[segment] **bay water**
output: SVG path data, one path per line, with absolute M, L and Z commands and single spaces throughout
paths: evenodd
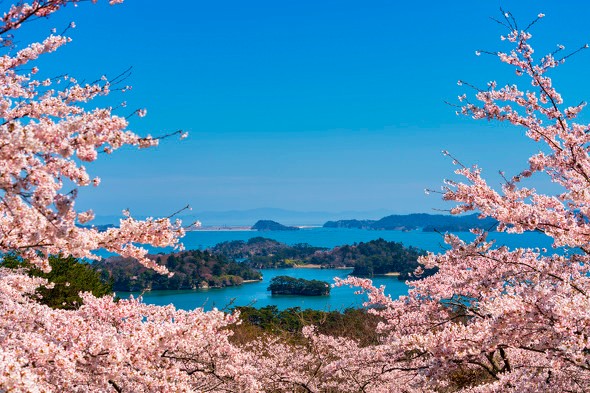
M 352 269 L 288 268 L 290 269 L 262 269 L 264 280 L 235 287 L 189 290 L 150 291 L 142 294 L 143 301 L 148 304 L 165 305 L 172 304 L 178 308 L 188 310 L 200 307 L 209 310 L 213 308 L 223 309 L 235 306 L 245 306 L 250 305 L 258 308 L 274 304 L 280 309 L 298 307 L 329 311 L 361 306 L 367 296 L 355 294 L 356 289 L 347 287 L 332 288 L 330 296 L 303 296 L 271 295 L 267 288 L 271 279 L 279 275 L 286 275 L 298 278 L 323 280 L 332 283 L 335 277 L 345 278 Z M 327 228 L 305 228 L 298 231 L 273 231 L 263 232 L 244 230 L 201 230 L 188 232 L 183 241 L 186 249 L 205 249 L 224 241 L 239 240 L 246 240 L 260 236 L 273 239 L 290 245 L 305 243 L 315 246 L 331 248 L 343 245 L 369 241 L 381 238 L 402 243 L 406 246 L 412 246 L 437 253 L 443 252 L 447 248 L 440 234 L 432 232 L 412 231 L 379 231 L 355 229 Z M 506 245 L 510 247 L 535 247 L 551 249 L 551 239 L 541 233 L 525 233 L 518 236 L 504 233 L 490 233 L 489 238 L 495 240 L 497 245 Z M 373 278 L 374 285 L 385 285 L 385 293 L 395 298 L 408 293 L 408 284 L 388 275 Z M 459 233 L 460 237 L 468 240 L 474 237 L 469 233 Z M 141 295 L 137 293 L 128 293 L 120 292 L 119 296 L 124 297 Z M 151 249 L 154 253 L 172 251 L 168 249 Z

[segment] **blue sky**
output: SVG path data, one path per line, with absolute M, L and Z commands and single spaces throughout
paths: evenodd
M 385 209 L 397 213 L 430 212 L 437 208 L 450 208 L 436 195 L 425 196 L 424 188 L 439 188 L 444 178 L 452 177 L 453 165 L 439 153 L 445 148 L 466 164 L 479 163 L 495 184 L 499 184 L 497 170 L 514 173 L 525 166 L 527 156 L 540 148 L 527 140 L 523 132 L 504 125 L 459 118 L 445 102 L 465 92 L 455 84 L 459 78 L 483 86 L 487 80 L 514 81 L 514 72 L 490 56 L 474 56 L 475 49 L 507 49 L 498 37 L 506 32 L 488 17 L 499 16 L 500 5 L 526 24 L 541 11 L 547 15 L 532 31 L 541 54 L 562 43 L 572 50 L 590 41 L 590 30 L 587 26 L 590 4 L 585 1 L 415 1 L 181 1 L 127 0 L 122 5 L 111 7 L 105 1 L 66 8 L 49 20 L 30 23 L 21 30 L 23 40 L 42 39 L 52 26 L 59 30 L 73 20 L 78 26 L 69 33 L 74 42 L 39 62 L 43 75 L 69 74 L 90 81 L 103 74 L 113 76 L 133 65 L 132 92 L 98 101 L 94 105 L 115 105 L 124 99 L 130 108 L 148 108 L 148 117 L 132 120 L 131 128 L 140 133 L 157 135 L 183 128 L 191 134 L 185 141 L 167 140 L 151 151 L 126 148 L 89 166 L 91 173 L 102 177 L 101 187 L 81 192 L 79 207 L 91 207 L 100 215 L 116 214 L 128 207 L 137 215 L 166 215 L 189 203 L 197 211 L 253 209 L 263 207 L 308 211 L 332 211 Z M 590 58 L 590 50 L 573 58 L 555 73 L 555 82 L 568 102 L 574 104 L 590 97 L 590 82 L 586 76 Z

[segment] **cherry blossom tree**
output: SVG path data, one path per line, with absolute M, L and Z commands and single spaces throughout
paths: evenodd
M 109 153 L 125 145 L 134 145 L 143 148 L 157 145 L 158 138 L 139 136 L 127 130 L 128 122 L 124 117 L 112 114 L 112 108 L 85 109 L 85 104 L 98 96 L 109 94 L 120 78 L 110 80 L 104 76 L 93 83 L 80 84 L 72 77 L 66 75 L 51 79 L 35 80 L 38 69 L 33 63 L 41 55 L 55 51 L 71 40 L 65 36 L 52 34 L 40 43 L 33 43 L 23 48 L 17 48 L 13 42 L 13 32 L 35 18 L 46 17 L 69 3 L 75 5 L 77 0 L 47 0 L 13 5 L 0 20 L 0 34 L 4 45 L 10 52 L 0 58 L 0 83 L 3 88 L 0 100 L 0 163 L 2 167 L 0 174 L 0 251 L 16 251 L 35 264 L 48 269 L 47 256 L 60 253 L 81 258 L 94 258 L 92 251 L 101 248 L 127 256 L 133 256 L 148 266 L 162 272 L 166 271 L 145 257 L 146 252 L 136 243 L 147 243 L 157 246 L 175 246 L 183 231 L 179 224 L 166 219 L 135 220 L 128 215 L 120 222 L 120 226 L 103 232 L 90 228 L 83 228 L 75 224 L 85 224 L 93 219 L 93 211 L 77 212 L 75 208 L 77 189 L 64 190 L 64 184 L 68 181 L 76 187 L 98 186 L 100 179 L 90 177 L 82 163 L 96 160 L 100 152 Z M 137 110 L 135 114 L 143 115 L 145 110 Z M 122 2 L 111 0 L 111 4 Z
M 100 179 L 91 178 L 82 163 L 106 157 L 113 151 L 127 145 L 143 148 L 157 145 L 158 138 L 139 136 L 127 130 L 127 119 L 114 114 L 111 108 L 87 109 L 92 98 L 109 94 L 119 81 L 103 77 L 93 83 L 81 84 L 69 76 L 38 80 L 35 60 L 68 43 L 70 38 L 53 34 L 41 42 L 18 48 L 12 34 L 26 22 L 45 17 L 78 0 L 35 0 L 29 4 L 20 2 L 9 9 L 0 20 L 0 35 L 7 53 L 0 60 L 0 253 L 16 252 L 32 264 L 47 270 L 49 255 L 69 255 L 79 258 L 94 258 L 96 250 L 101 249 L 136 258 L 143 264 L 164 274 L 168 271 L 146 257 L 146 251 L 138 245 L 177 246 L 183 230 L 179 222 L 171 223 L 168 218 L 137 221 L 127 213 L 118 226 L 104 232 L 78 225 L 92 221 L 93 211 L 75 211 L 76 190 L 64 190 L 68 183 L 77 187 L 98 186 Z M 148 306 L 134 299 L 115 302 L 111 295 L 98 299 L 87 293 L 82 295 L 84 305 L 73 311 L 55 310 L 34 301 L 35 289 L 41 285 L 51 285 L 42 279 L 29 277 L 22 272 L 1 268 L 0 273 L 0 390 L 8 392 L 197 391 L 228 389 L 239 391 L 261 389 L 240 366 L 242 356 L 228 341 L 230 334 L 227 325 L 236 322 L 237 316 L 215 311 L 180 312 L 172 307 Z M 141 116 L 146 113 L 139 109 L 136 114 Z
M 470 391 L 474 392 L 545 391 L 581 392 L 590 390 L 590 192 L 590 125 L 577 123 L 575 119 L 586 103 L 568 106 L 553 85 L 548 73 L 588 45 L 567 54 L 561 45 L 553 52 L 535 61 L 529 28 L 542 18 L 542 14 L 524 29 L 519 30 L 511 13 L 499 21 L 509 32 L 501 38 L 513 47 L 509 52 L 487 53 L 514 67 L 516 74 L 530 84 L 527 90 L 514 85 L 499 86 L 496 82 L 489 82 L 487 89 L 478 89 L 464 82 L 458 83 L 475 89 L 475 101 L 462 94 L 459 113 L 473 118 L 508 122 L 524 129 L 527 136 L 541 145 L 538 153 L 529 158 L 527 167 L 496 190 L 488 184 L 477 166 L 465 167 L 454 159 L 457 174 L 465 178 L 465 182 L 445 181 L 444 199 L 458 202 L 452 213 L 478 211 L 482 217 L 492 217 L 499 221 L 498 230 L 513 233 L 528 231 L 542 232 L 553 239 L 554 253 L 534 248 L 509 249 L 487 240 L 487 233 L 475 230 L 475 240 L 468 242 L 448 233 L 444 238 L 450 249 L 442 255 L 430 253 L 420 260 L 428 268 L 438 267 L 436 275 L 414 282 L 408 296 L 393 300 L 383 294 L 383 288 L 374 288 L 368 280 L 352 278 L 339 283 L 356 285 L 369 292 L 369 305 L 376 306 L 372 311 L 385 319 L 379 329 L 384 334 L 383 349 L 373 348 L 388 354 L 381 362 L 383 369 L 415 377 L 400 391 Z M 522 183 L 533 175 L 546 175 L 563 190 L 556 195 L 543 195 Z
M 500 22 L 509 32 L 501 38 L 513 48 L 507 52 L 486 52 L 515 68 L 516 75 L 526 80 L 530 87 L 525 91 L 513 84 L 499 87 L 497 82 L 489 82 L 487 89 L 479 89 L 461 80 L 459 84 L 475 89 L 475 101 L 462 94 L 459 113 L 477 119 L 504 121 L 523 128 L 527 136 L 540 144 L 540 152 L 529 158 L 527 168 L 507 180 L 499 191 L 486 183 L 478 166 L 466 167 L 453 157 L 457 174 L 466 178 L 464 182 L 446 180 L 443 199 L 458 202 L 452 213 L 478 211 L 482 217 L 492 217 L 499 221 L 498 230 L 517 234 L 526 231 L 539 231 L 553 238 L 554 252 L 531 247 L 511 250 L 488 240 L 485 231 L 474 230 L 475 240 L 466 241 L 452 234 L 443 235 L 450 249 L 442 254 L 430 253 L 420 260 L 428 268 L 438 268 L 438 274 L 410 283 L 409 295 L 394 300 L 384 294 L 384 288 L 375 288 L 370 280 L 357 278 L 337 281 L 337 285 L 355 285 L 368 294 L 370 311 L 383 319 L 378 328 L 382 336 L 380 344 L 360 348 L 354 340 L 320 335 L 310 328 L 304 332 L 309 339 L 308 346 L 286 346 L 281 343 L 266 343 L 274 348 L 265 352 L 257 348 L 260 370 L 268 370 L 261 377 L 273 391 L 290 391 L 453 392 L 458 391 L 481 392 L 585 392 L 590 390 L 590 202 L 590 125 L 577 123 L 575 119 L 585 104 L 567 106 L 547 74 L 587 45 L 568 53 L 563 46 L 536 61 L 533 55 L 530 28 L 542 18 L 543 13 L 524 29 L 519 30 L 511 14 L 506 13 Z M 534 175 L 547 177 L 563 189 L 556 195 L 544 195 L 522 183 Z

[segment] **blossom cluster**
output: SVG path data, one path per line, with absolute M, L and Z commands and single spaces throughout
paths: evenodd
M 240 323 L 238 313 L 191 311 L 146 305 L 138 299 L 116 300 L 110 296 L 97 298 L 88 293 L 80 294 L 85 302 L 78 310 L 54 310 L 35 301 L 35 288 L 50 284 L 19 271 L 0 268 L 0 390 L 10 392 L 191 392 L 195 391 L 281 392 L 533 392 L 556 391 L 581 392 L 590 391 L 590 183 L 590 126 L 574 121 L 585 105 L 567 106 L 546 73 L 562 64 L 569 56 L 557 57 L 563 47 L 535 62 L 529 29 L 518 30 L 510 13 L 504 16 L 509 33 L 502 39 L 514 49 L 496 54 L 499 60 L 514 67 L 517 75 L 530 80 L 530 90 L 490 82 L 487 89 L 477 91 L 474 104 L 462 94 L 460 113 L 479 119 L 506 121 L 523 128 L 527 136 L 542 145 L 541 151 L 529 158 L 527 167 L 497 190 L 488 185 L 479 167 L 465 167 L 455 161 L 465 182 L 445 181 L 444 198 L 458 203 L 453 214 L 474 210 L 499 222 L 498 230 L 511 232 L 540 231 L 553 239 L 555 248 L 567 246 L 571 251 L 550 253 L 532 248 L 507 249 L 488 241 L 485 231 L 473 231 L 475 239 L 469 242 L 449 233 L 443 237 L 450 249 L 442 254 L 430 253 L 419 260 L 427 268 L 438 268 L 437 274 L 412 282 L 408 295 L 394 300 L 366 279 L 337 280 L 336 285 L 352 285 L 368 295 L 366 306 L 379 320 L 379 343 L 365 346 L 350 338 L 329 336 L 310 326 L 304 328 L 302 342 L 290 343 L 279 337 L 260 337 L 245 344 L 232 341 L 232 326 Z M 157 138 L 141 137 L 127 130 L 127 119 L 114 115 L 109 108 L 87 110 L 83 104 L 112 90 L 106 77 L 93 84 L 80 84 L 72 77 L 36 80 L 38 68 L 23 69 L 40 56 L 56 50 L 69 39 L 53 34 L 42 42 L 30 45 L 0 59 L 0 253 L 17 252 L 37 266 L 48 269 L 47 257 L 53 253 L 91 259 L 100 247 L 135 259 L 164 275 L 168 271 L 147 258 L 141 244 L 176 246 L 184 231 L 179 223 L 164 219 L 135 220 L 127 213 L 118 226 L 103 232 L 78 225 L 93 221 L 93 212 L 75 210 L 77 190 L 64 192 L 65 183 L 81 187 L 100 184 L 100 178 L 91 179 L 83 164 L 124 146 L 150 147 L 157 144 Z M 0 21 L 0 32 L 6 45 L 12 45 L 9 33 L 31 17 L 45 17 L 74 0 L 37 0 L 12 6 Z M 564 189 L 558 195 L 544 195 L 522 185 L 523 179 L 543 173 Z M 67 78 L 66 88 L 58 87 Z
M 66 37 L 52 34 L 42 42 L 31 44 L 15 53 L 0 57 L 0 85 L 2 89 L 0 97 L 0 170 L 0 252 L 16 251 L 35 264 L 48 269 L 47 256 L 60 253 L 83 258 L 94 258 L 93 251 L 101 248 L 127 256 L 134 256 L 147 265 L 160 271 L 165 271 L 145 257 L 146 251 L 136 244 L 143 242 L 158 246 L 175 246 L 183 232 L 179 223 L 173 223 L 166 219 L 137 221 L 130 217 L 121 221 L 120 226 L 102 233 L 92 228 L 83 228 L 78 225 L 90 222 L 93 217 L 92 211 L 78 212 L 74 209 L 78 189 L 64 190 L 65 184 L 72 184 L 77 187 L 99 184 L 100 178 L 91 179 L 82 163 L 97 160 L 99 152 L 111 152 L 125 145 L 133 145 L 143 148 L 157 145 L 158 139 L 150 137 L 141 137 L 127 130 L 128 123 L 125 118 L 114 115 L 110 108 L 85 109 L 84 104 L 101 95 L 109 95 L 112 83 L 105 77 L 94 83 L 79 84 L 74 78 L 67 76 L 41 80 L 35 79 L 38 69 L 34 67 L 28 72 L 22 70 L 41 56 L 55 51 L 70 40 Z M 28 18 L 46 16 L 71 1 L 36 1 L 31 4 L 19 4 L 12 7 L 3 17 L 5 31 L 16 28 Z

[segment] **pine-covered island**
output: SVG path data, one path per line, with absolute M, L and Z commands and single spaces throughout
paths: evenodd
M 296 231 L 300 229 L 300 228 L 292 226 L 288 226 L 284 225 L 272 220 L 258 220 L 251 228 L 252 230 L 265 231 Z
M 328 282 L 317 280 L 308 280 L 301 278 L 296 278 L 288 276 L 276 276 L 271 281 L 267 290 L 271 291 L 272 295 L 288 295 L 311 296 L 326 296 L 330 294 L 330 286 Z

